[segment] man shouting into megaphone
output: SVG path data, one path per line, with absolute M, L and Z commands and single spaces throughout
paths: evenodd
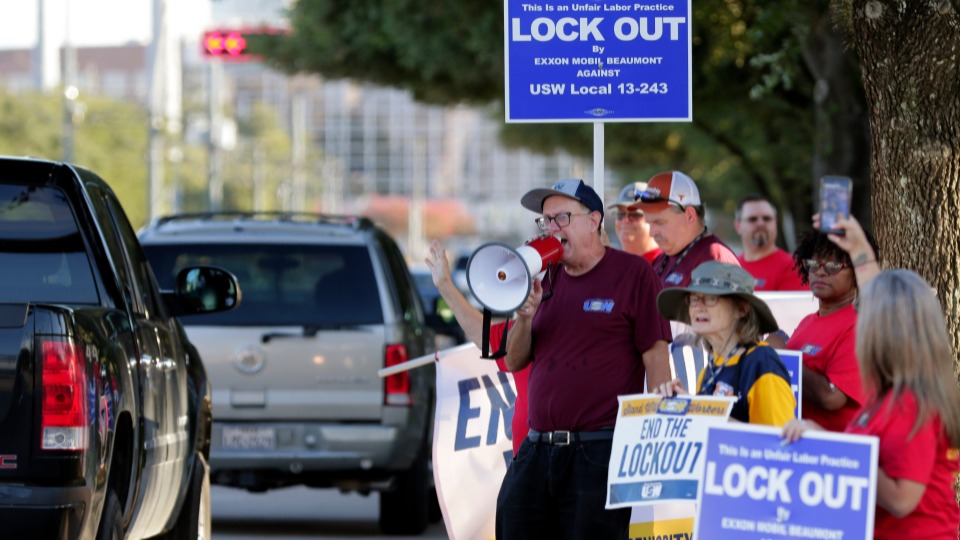
M 541 230 L 560 239 L 562 250 L 560 265 L 549 268 L 542 280 L 535 279 L 525 302 L 516 310 L 517 317 L 508 337 L 505 361 L 511 371 L 520 371 L 529 365 L 528 408 L 529 435 L 520 447 L 503 481 L 497 503 L 496 533 L 499 540 L 541 537 L 590 538 L 627 538 L 631 509 L 605 510 L 607 472 L 618 405 L 617 395 L 643 393 L 645 375 L 651 388 L 670 379 L 667 344 L 671 337 L 669 323 L 658 314 L 655 300 L 662 287 L 652 267 L 645 259 L 602 245 L 603 202 L 594 190 L 579 179 L 564 179 L 549 188 L 531 190 L 521 198 L 523 207 L 542 215 L 535 220 Z

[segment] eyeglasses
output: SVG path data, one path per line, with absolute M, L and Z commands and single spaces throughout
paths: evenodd
M 834 261 L 823 262 L 813 259 L 806 259 L 802 261 L 803 268 L 809 273 L 817 273 L 822 268 L 826 275 L 834 275 L 838 273 L 843 269 L 848 267 L 845 263 Z
M 775 218 L 772 216 L 752 216 L 745 219 L 746 222 L 751 223 L 755 223 L 759 221 L 766 223 L 772 222 Z
M 685 298 L 687 305 L 692 307 L 694 306 L 703 305 L 707 307 L 715 307 L 718 303 L 721 296 L 715 295 L 688 294 Z
M 632 211 L 628 212 L 617 212 L 615 219 L 619 221 L 626 219 L 632 222 L 638 222 L 644 217 L 644 213 L 639 211 Z
M 671 203 L 676 205 L 682 209 L 683 205 L 679 202 L 668 198 L 665 198 L 657 194 L 653 193 L 649 191 L 642 191 L 637 194 L 637 199 L 641 202 L 647 203 L 666 202 Z
M 560 213 L 553 217 L 545 216 L 535 219 L 535 222 L 541 231 L 547 231 L 551 222 L 555 223 L 560 229 L 570 224 L 572 216 L 579 215 L 589 215 L 589 212 L 583 213 L 563 212 L 565 213 Z

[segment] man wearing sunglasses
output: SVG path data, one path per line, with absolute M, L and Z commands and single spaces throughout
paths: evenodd
M 606 208 L 614 210 L 615 226 L 615 232 L 623 250 L 643 257 L 652 264 L 662 252 L 649 233 L 650 226 L 645 219 L 643 211 L 636 207 L 636 193 L 641 192 L 646 189 L 646 182 L 634 182 L 625 186 L 621 191 L 615 203 Z
M 664 287 L 685 287 L 689 285 L 693 269 L 709 259 L 739 265 L 736 256 L 719 238 L 709 232 L 705 224 L 705 210 L 696 185 L 690 177 L 680 171 L 668 171 L 656 174 L 648 181 L 646 189 L 637 194 L 637 208 L 643 211 L 650 226 L 650 233 L 663 252 L 652 264 Z
M 743 250 L 738 259 L 742 267 L 750 273 L 757 281 L 755 291 L 799 291 L 807 289 L 794 269 L 794 262 L 791 255 L 776 245 L 777 235 L 777 212 L 771 201 L 765 195 L 752 194 L 744 197 L 738 202 L 735 213 L 734 227 L 741 238 Z
M 603 246 L 600 233 L 604 214 L 603 202 L 593 189 L 577 179 L 560 180 L 550 188 L 532 190 L 523 196 L 520 204 L 541 216 L 535 220 L 540 229 L 561 239 L 563 252 L 559 267 L 547 269 L 543 282 L 535 278 L 530 295 L 519 310 L 507 338 L 506 366 L 513 372 L 529 367 L 528 394 L 528 434 L 506 472 L 497 501 L 496 536 L 501 540 L 536 538 L 628 538 L 631 509 L 605 510 L 607 475 L 618 405 L 617 396 L 643 392 L 645 374 L 652 388 L 670 379 L 667 343 L 670 339 L 670 324 L 658 312 L 655 299 L 662 288 L 650 264 L 633 255 Z

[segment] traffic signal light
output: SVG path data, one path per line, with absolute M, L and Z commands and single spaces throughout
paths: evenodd
M 204 56 L 237 59 L 244 59 L 248 57 L 247 48 L 247 41 L 242 31 L 234 30 L 214 30 L 205 32 L 202 42 Z

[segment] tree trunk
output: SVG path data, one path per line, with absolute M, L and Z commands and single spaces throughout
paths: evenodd
M 872 149 L 873 223 L 887 267 L 904 267 L 916 271 L 936 288 L 945 315 L 954 350 L 955 372 L 960 376 L 957 353 L 960 348 L 960 191 L 960 67 L 960 12 L 956 0 L 848 0 L 854 47 L 859 57 L 870 116 Z
M 816 119 L 815 145 L 812 165 L 811 200 L 817 201 L 820 178 L 825 175 L 850 176 L 853 181 L 852 213 L 868 228 L 871 222 L 870 153 L 869 123 L 865 98 L 856 60 L 852 52 L 845 47 L 841 35 L 831 22 L 830 14 L 823 14 L 812 27 L 810 36 L 803 50 L 803 60 L 815 80 L 813 95 Z

